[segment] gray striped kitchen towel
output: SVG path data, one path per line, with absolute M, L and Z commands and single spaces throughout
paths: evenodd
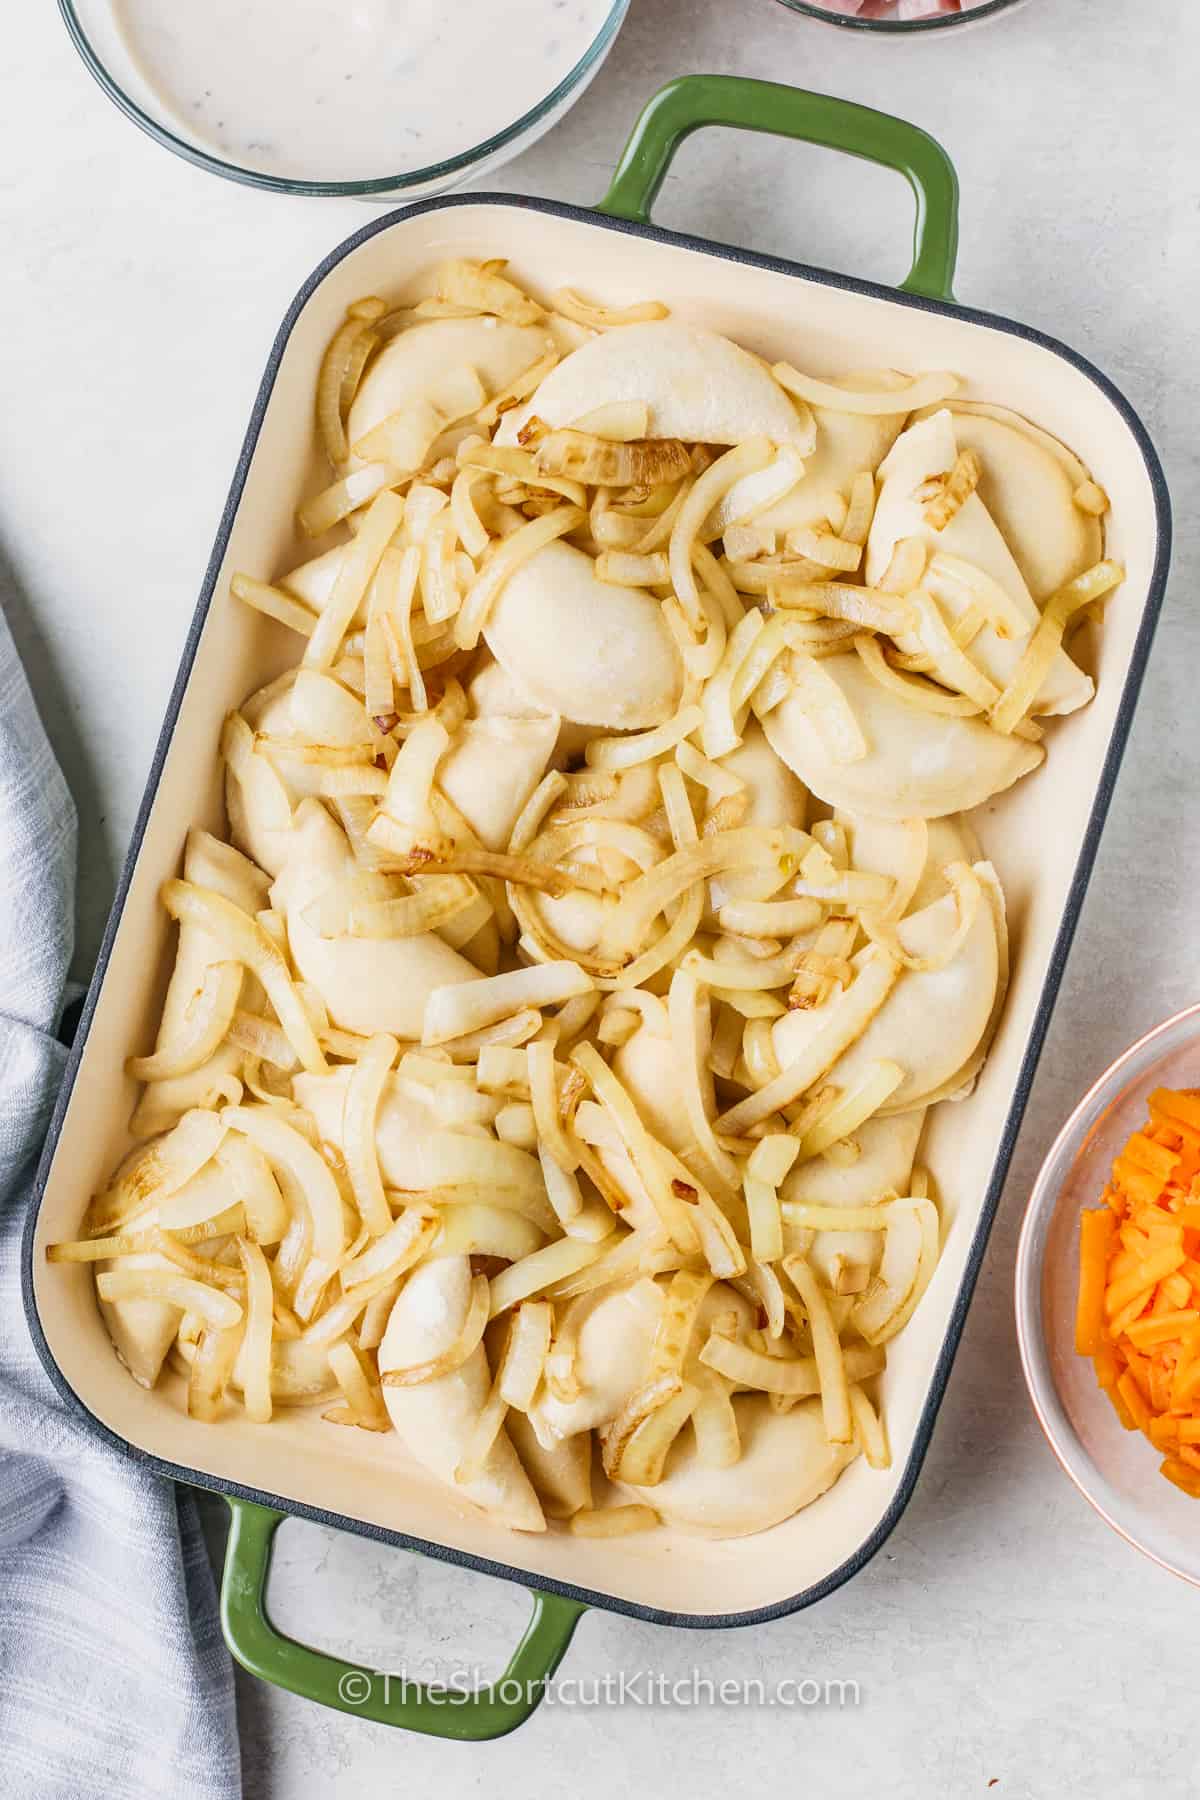
M 0 612 L 0 1797 L 12 1800 L 235 1800 L 241 1791 L 231 1666 L 220 1635 L 214 1586 L 192 1498 L 94 1438 L 59 1398 L 37 1360 L 25 1323 L 20 1292 L 20 1242 L 34 1166 L 66 1055 L 56 1036 L 71 948 L 76 834 L 75 810 L 36 711 L 7 623 Z

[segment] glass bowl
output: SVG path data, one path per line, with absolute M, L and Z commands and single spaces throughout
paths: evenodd
M 834 26 L 852 30 L 890 34 L 908 34 L 940 31 L 989 19 L 1025 3 L 1025 0 L 989 0 L 967 12 L 917 20 L 901 20 L 893 18 L 868 18 L 831 11 L 817 0 L 780 0 L 789 10 Z
M 1015 1280 L 1016 1327 L 1024 1373 L 1037 1416 L 1056 1458 L 1077 1488 L 1112 1528 L 1163 1568 L 1200 1587 L 1200 1501 L 1191 1499 L 1158 1474 L 1162 1456 L 1140 1432 L 1124 1431 L 1107 1397 L 1098 1389 L 1091 1360 L 1074 1352 L 1074 1327 L 1077 1291 L 1079 1214 L 1096 1205 L 1108 1179 L 1113 1160 L 1130 1134 L 1145 1122 L 1147 1096 L 1153 1087 L 1200 1087 L 1200 1005 L 1168 1019 L 1133 1045 L 1094 1085 L 1071 1114 L 1045 1160 L 1030 1198 L 1019 1241 Z
M 577 63 L 537 105 L 482 142 L 443 161 L 399 173 L 352 180 L 299 179 L 242 166 L 215 153 L 202 139 L 188 135 L 186 126 L 159 97 L 139 67 L 116 22 L 110 0 L 59 0 L 59 7 L 73 41 L 90 73 L 117 107 L 156 142 L 206 171 L 252 187 L 293 195 L 360 198 L 368 200 L 417 199 L 445 192 L 506 162 L 536 141 L 569 110 L 599 71 L 624 20 L 631 0 L 614 0 L 595 38 Z

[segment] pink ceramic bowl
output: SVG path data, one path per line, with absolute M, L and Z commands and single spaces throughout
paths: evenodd
M 1188 1497 L 1158 1474 L 1161 1456 L 1140 1432 L 1125 1431 L 1096 1383 L 1092 1363 L 1074 1351 L 1080 1212 L 1095 1206 L 1107 1182 L 1112 1162 L 1130 1134 L 1145 1121 L 1147 1096 L 1154 1087 L 1200 1087 L 1200 1005 L 1166 1020 L 1129 1048 L 1086 1093 L 1065 1124 L 1044 1162 L 1029 1202 L 1019 1241 L 1015 1280 L 1016 1325 L 1023 1368 L 1034 1408 L 1054 1454 L 1076 1487 L 1115 1531 L 1161 1566 L 1200 1587 L 1200 1502 Z

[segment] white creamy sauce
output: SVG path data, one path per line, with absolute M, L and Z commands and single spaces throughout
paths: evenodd
M 305 180 L 376 180 L 425 168 L 483 144 L 538 106 L 582 59 L 604 24 L 612 0 L 112 0 L 116 21 L 144 78 L 187 134 L 228 161 L 276 176 Z

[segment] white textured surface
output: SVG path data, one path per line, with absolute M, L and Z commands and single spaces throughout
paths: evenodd
M 823 1605 L 776 1625 L 725 1634 L 668 1632 L 598 1612 L 585 1617 L 563 1673 L 589 1680 L 617 1670 L 860 1683 L 857 1708 L 543 1710 L 517 1737 L 473 1750 L 343 1719 L 248 1681 L 240 1687 L 247 1793 L 255 1800 L 341 1799 L 435 1784 L 454 1797 L 489 1791 L 641 1792 L 669 1781 L 703 1794 L 782 1780 L 839 1800 L 877 1791 L 950 1800 L 991 1790 L 1005 1800 L 1094 1794 L 1115 1800 L 1193 1792 L 1192 1669 L 1198 1596 L 1127 1551 L 1074 1496 L 1039 1438 L 1021 1388 L 1010 1318 L 1011 1255 L 1024 1192 L 1061 1113 L 1135 1033 L 1198 995 L 1193 933 L 1200 841 L 1185 828 L 1200 765 L 1196 694 L 1200 633 L 1190 594 L 1200 566 L 1188 539 L 1199 470 L 1191 433 L 1200 392 L 1190 335 L 1200 258 L 1194 228 L 1200 16 L 1192 9 L 1109 0 L 1033 0 L 1008 20 L 907 43 L 834 32 L 761 0 L 638 0 L 610 61 L 575 113 L 495 185 L 584 202 L 597 198 L 638 106 L 663 80 L 695 68 L 754 74 L 839 93 L 910 116 L 944 141 L 964 189 L 959 297 L 1059 334 L 1109 371 L 1145 417 L 1169 467 L 1181 540 L 1167 609 L 1094 882 L 979 1292 L 917 1497 L 873 1567 Z M 4 423 L 0 453 L 0 592 L 83 815 L 81 956 L 94 953 L 251 399 L 279 314 L 317 259 L 367 216 L 356 204 L 278 200 L 216 181 L 171 158 L 131 128 L 86 79 L 50 4 L 21 7 L 7 39 L 12 79 L 0 118 Z M 677 160 L 657 210 L 661 223 L 883 279 L 902 274 L 911 220 L 906 190 L 889 174 L 773 140 L 710 134 L 692 139 Z M 272 1600 L 282 1627 L 367 1663 L 501 1666 L 525 1611 L 520 1592 L 297 1523 L 283 1528 Z

